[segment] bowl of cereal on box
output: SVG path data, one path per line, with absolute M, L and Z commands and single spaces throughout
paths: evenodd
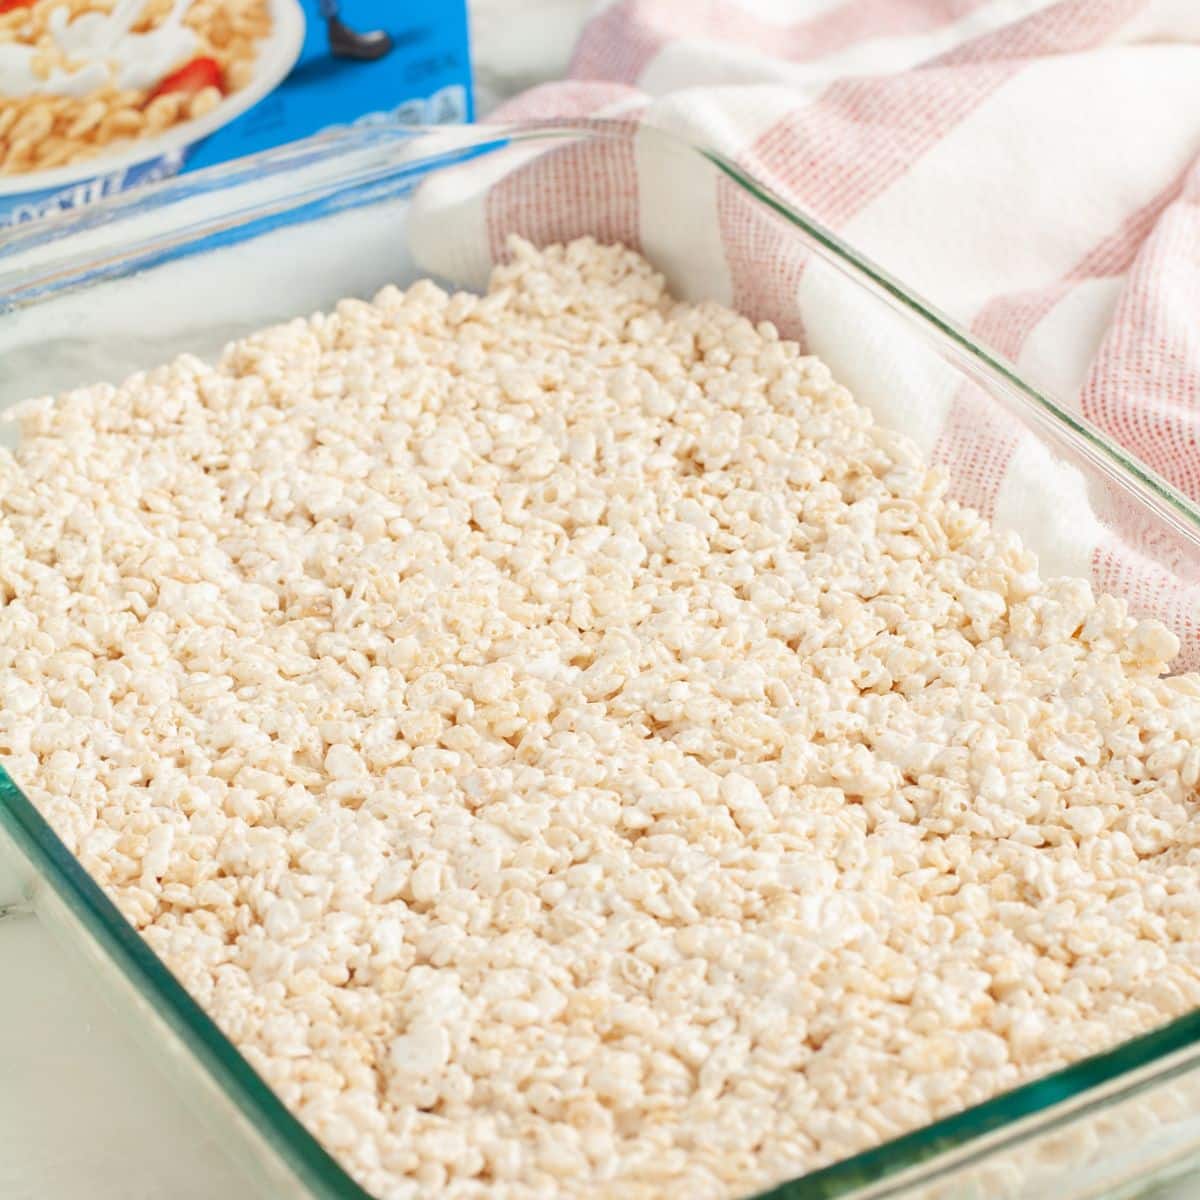
M 296 0 L 0 0 L 0 195 L 50 188 L 178 152 L 232 120 L 278 85 L 294 65 L 304 39 L 304 16 Z

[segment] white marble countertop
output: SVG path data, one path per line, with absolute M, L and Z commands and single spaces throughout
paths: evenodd
M 133 1043 L 103 1003 L 90 992 L 84 968 L 62 951 L 33 917 L 12 913 L 0 917 L 0 1199 L 5 1200 L 250 1200 L 255 1194 L 164 1081 L 144 1049 Z M 485 117 L 501 100 L 526 87 L 562 75 L 590 0 L 471 0 L 472 32 L 479 116 Z

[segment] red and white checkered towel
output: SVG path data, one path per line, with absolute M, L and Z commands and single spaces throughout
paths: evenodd
M 605 199 L 585 214 L 592 233 L 669 257 L 674 227 L 686 225 L 691 246 L 706 238 L 712 253 L 691 257 L 689 291 L 780 322 L 806 265 L 762 242 L 766 233 L 727 199 L 732 191 L 667 169 L 640 143 L 638 129 L 660 127 L 719 150 L 839 234 L 1017 364 L 1026 376 L 1077 409 L 1192 499 L 1200 502 L 1200 0 L 620 0 L 602 7 L 581 35 L 567 80 L 532 90 L 497 111 L 494 121 L 546 117 L 623 117 L 631 123 L 630 139 L 552 154 L 501 177 L 481 164 L 465 191 L 434 190 L 416 206 L 427 267 L 472 284 L 502 252 L 509 230 L 542 242 L 575 235 L 561 198 L 596 193 L 592 180 L 603 178 Z M 1027 513 L 1030 473 L 1056 469 L 1009 424 L 982 425 L 951 391 L 887 417 L 913 434 L 935 461 L 957 463 L 956 493 L 986 515 L 1019 525 L 1050 573 L 1084 574 L 1167 621 L 1184 640 L 1181 665 L 1200 666 L 1200 561 L 1176 550 L 1173 570 L 1117 537 L 1092 517 L 1081 479 L 1065 471 L 1058 511 Z

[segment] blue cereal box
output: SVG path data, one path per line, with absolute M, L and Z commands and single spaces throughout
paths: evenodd
M 473 118 L 466 0 L 67 0 L 0 0 L 0 231 L 162 178 L 240 157 L 337 126 L 391 120 L 417 124 L 466 122 Z

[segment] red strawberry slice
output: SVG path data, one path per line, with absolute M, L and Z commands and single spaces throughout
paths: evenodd
M 35 0 L 0 0 L 0 15 L 10 12 L 23 7 L 31 7 L 35 2 Z
M 201 56 L 191 60 L 162 79 L 150 95 L 150 100 L 167 93 L 180 92 L 191 95 L 209 87 L 215 87 L 224 93 L 221 65 L 213 57 Z M 0 0 L 2 4 L 8 0 Z

